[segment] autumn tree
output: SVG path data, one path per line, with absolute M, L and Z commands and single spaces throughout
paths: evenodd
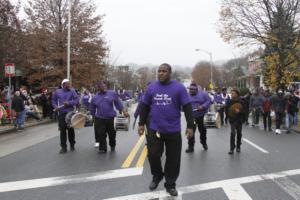
M 204 62 L 200 61 L 202 62 L 197 63 L 193 70 L 192 74 L 192 78 L 196 84 L 197 84 L 204 88 L 209 88 L 210 83 L 211 65 L 209 62 Z M 215 66 L 214 65 L 212 69 L 213 75 L 213 81 L 215 86 L 219 86 L 222 84 L 221 81 L 220 73 L 219 72 Z
M 296 69 L 299 64 L 299 55 L 300 23 L 299 19 L 300 15 L 300 0 L 251 0 L 247 1 L 241 0 L 223 0 L 220 15 L 220 34 L 223 39 L 228 42 L 234 42 L 237 46 L 254 45 L 263 45 L 265 50 L 263 57 L 266 64 L 265 75 L 266 83 L 270 86 L 275 88 L 286 86 L 294 77 L 298 75 Z
M 0 68 L 3 69 L 5 63 L 14 63 L 19 69 L 23 66 L 26 61 L 24 51 L 23 35 L 21 26 L 21 22 L 18 17 L 19 6 L 15 6 L 8 0 L 0 0 L 0 57 Z M 1 70 L 0 78 L 0 82 L 4 80 L 4 75 L 3 70 Z
M 88 86 L 93 84 L 103 77 L 105 65 L 104 60 L 108 50 L 106 46 L 105 41 L 102 35 L 102 26 L 103 16 L 95 15 L 96 7 L 91 1 L 73 0 L 74 1 L 65 0 L 30 0 L 25 10 L 27 17 L 26 31 L 28 40 L 27 44 L 28 48 L 26 49 L 29 64 L 26 71 L 30 82 L 48 86 L 57 86 L 62 79 L 66 77 L 67 63 L 67 40 L 68 18 L 68 9 L 71 8 L 71 76 L 74 87 L 84 86 Z M 67 2 L 73 2 L 70 8 Z

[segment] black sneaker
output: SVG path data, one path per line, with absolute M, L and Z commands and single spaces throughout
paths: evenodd
M 75 148 L 73 144 L 70 148 L 70 151 L 75 151 Z
M 107 152 L 107 150 L 100 149 L 98 152 L 99 154 L 103 154 Z
M 111 146 L 111 148 L 110 146 L 111 152 L 115 152 L 115 146 Z
M 187 148 L 185 152 L 187 153 L 191 153 L 194 152 L 194 148 L 189 148 L 191 147 Z
M 59 154 L 63 154 L 67 153 L 67 149 L 65 148 L 61 148 L 61 151 L 60 149 Z
M 163 178 L 164 177 L 162 177 L 155 179 L 154 177 L 151 183 L 150 182 L 149 188 L 151 191 L 155 190 L 158 186 L 160 182 Z
M 204 150 L 207 151 L 208 149 L 208 145 L 206 144 L 202 144 Z
M 235 152 L 232 150 L 231 150 L 227 153 L 230 155 L 231 155 Z
M 237 147 L 236 152 L 240 153 L 241 149 L 239 147 L 238 149 Z
M 165 190 L 172 196 L 178 196 L 178 192 L 177 192 L 176 188 L 170 188 Z

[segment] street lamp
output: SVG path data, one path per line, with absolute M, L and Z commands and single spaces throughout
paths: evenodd
M 209 55 L 210 57 L 210 68 L 211 66 L 210 73 L 211 73 L 210 76 L 210 83 L 213 84 L 213 68 L 212 57 L 212 53 L 208 51 L 200 49 L 195 49 L 195 51 L 200 51 L 205 53 Z
M 68 37 L 67 52 L 67 80 L 68 78 L 71 82 L 70 77 L 70 51 L 71 35 L 71 12 L 72 0 L 69 0 L 69 4 L 68 17 Z

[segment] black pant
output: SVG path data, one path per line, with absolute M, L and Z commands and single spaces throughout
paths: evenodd
M 235 123 L 230 123 L 231 127 L 230 145 L 230 149 L 233 150 L 234 150 L 236 146 L 238 147 L 236 148 L 240 148 L 241 144 L 242 132 L 242 123 L 234 122 Z M 237 145 L 235 145 L 235 137 L 237 134 L 237 141 L 236 143 Z
M 266 131 L 267 127 L 270 131 L 271 130 L 271 126 L 272 122 L 271 118 L 270 111 L 268 112 L 264 112 L 263 115 L 263 120 L 264 128 Z
M 49 116 L 49 110 L 48 105 L 43 104 L 42 106 L 43 118 L 45 118 Z
M 253 114 L 252 118 L 253 122 L 252 120 L 252 125 L 258 125 L 259 123 L 259 119 L 261 110 L 258 108 L 254 108 L 256 109 L 252 110 L 252 116 Z
M 156 131 L 149 129 L 147 137 L 148 157 L 151 169 L 151 172 L 155 181 L 165 176 L 165 186 L 167 189 L 176 187 L 176 181 L 179 175 L 180 170 L 181 154 L 182 142 L 181 133 L 171 134 L 160 134 L 160 137 L 157 138 Z M 164 168 L 164 171 L 162 170 L 161 157 L 164 151 L 164 146 L 166 149 L 166 160 Z
M 224 119 L 225 109 L 224 108 L 220 108 L 220 110 L 218 111 L 220 115 L 221 123 L 221 125 L 224 125 Z
M 194 148 L 195 140 L 195 136 L 196 128 L 198 125 L 198 130 L 200 134 L 200 143 L 202 144 L 206 144 L 207 139 L 206 134 L 207 136 L 207 130 L 204 124 L 204 116 L 196 118 L 195 117 L 195 121 L 193 129 L 194 134 L 193 135 L 189 140 L 188 138 L 188 142 L 189 148 Z
M 116 131 L 114 127 L 114 118 L 110 119 L 105 119 L 95 118 L 95 128 L 96 138 L 96 142 L 99 142 L 99 150 L 107 150 L 107 143 L 106 138 L 108 134 L 109 140 L 109 144 L 111 147 L 115 147 L 116 145 Z
M 280 129 L 280 128 L 284 114 L 285 113 L 277 112 L 275 113 L 276 121 L 276 129 Z
M 68 129 L 67 124 L 65 120 L 65 117 L 67 113 L 63 113 L 65 114 L 60 114 L 58 117 L 59 128 L 60 132 L 60 137 L 61 147 L 63 148 L 67 148 L 67 131 L 68 133 L 68 137 L 70 145 L 70 146 L 74 146 L 75 142 L 75 132 L 73 128 L 69 128 Z

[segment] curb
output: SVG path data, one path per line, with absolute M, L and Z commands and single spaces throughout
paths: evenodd
M 41 121 L 40 121 L 26 124 L 25 122 L 24 128 L 27 128 L 39 125 L 48 124 L 53 122 L 55 122 L 49 119 Z M 8 127 L 3 129 L 2 131 L 0 128 L 0 134 L 10 133 L 11 132 L 15 132 L 14 126 L 8 125 Z

